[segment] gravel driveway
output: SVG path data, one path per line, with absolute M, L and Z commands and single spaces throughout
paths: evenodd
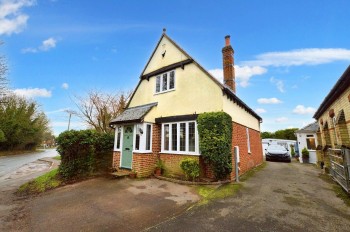
M 159 225 L 150 229 L 150 231 L 343 231 L 349 231 L 350 225 L 350 208 L 344 205 L 343 201 L 336 197 L 332 189 L 332 184 L 326 182 L 317 176 L 322 171 L 310 165 L 295 163 L 288 164 L 284 163 L 267 162 L 267 167 L 245 182 L 243 187 L 236 196 L 229 198 L 212 202 L 203 206 L 196 207 L 172 220 Z

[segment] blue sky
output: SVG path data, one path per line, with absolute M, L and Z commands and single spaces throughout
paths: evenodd
M 115 92 L 132 90 L 136 86 L 139 76 L 161 35 L 163 26 L 167 28 L 167 34 L 173 39 L 203 66 L 217 77 L 222 77 L 222 50 L 225 35 L 231 34 L 231 43 L 235 50 L 236 77 L 238 82 L 237 95 L 263 117 L 262 131 L 271 131 L 293 127 L 301 127 L 312 121 L 313 113 L 350 63 L 350 16 L 348 12 L 350 1 L 344 0 L 324 1 L 278 0 L 190 1 L 181 0 L 173 1 L 115 1 L 13 0 L 0 0 L 0 38 L 5 44 L 0 47 L 0 53 L 6 56 L 10 69 L 8 74 L 12 90 L 19 94 L 34 98 L 41 105 L 41 109 L 46 112 L 56 135 L 67 128 L 68 116 L 64 109 L 76 109 L 71 99 L 75 96 L 82 96 L 93 89 L 109 92 Z M 77 117 L 72 117 L 72 128 L 77 129 L 82 128 L 82 124 Z

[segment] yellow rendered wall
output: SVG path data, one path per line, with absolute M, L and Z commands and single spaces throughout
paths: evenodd
M 334 129 L 333 125 L 332 120 L 329 115 L 329 111 L 334 108 L 335 117 L 337 117 L 339 113 L 339 111 L 343 109 L 344 110 L 346 125 L 347 125 L 348 133 L 350 133 L 350 103 L 348 97 L 350 93 L 350 86 L 334 103 L 325 111 L 319 119 L 318 121 L 321 129 L 321 133 L 323 134 L 323 126 L 326 122 L 328 122 L 328 126 L 332 143 L 333 148 L 334 148 L 334 144 L 335 138 L 334 133 Z M 326 143 L 323 135 L 322 137 L 322 145 L 325 147 Z M 337 132 L 339 138 L 340 134 L 340 133 L 338 129 L 336 129 L 336 134 Z M 322 125 L 320 123 L 321 118 L 322 119 L 324 124 Z
M 152 58 L 147 67 L 143 73 L 143 75 L 147 74 L 151 72 L 172 64 L 185 60 L 189 58 L 178 49 L 165 37 L 163 37 Z M 163 51 L 166 50 L 165 56 L 163 58 L 162 55 Z
M 260 123 L 258 119 L 257 119 L 249 113 L 243 108 L 234 103 L 229 99 L 225 96 L 223 96 L 223 110 L 231 116 L 233 121 L 240 124 L 260 132 Z
M 149 81 L 143 80 L 140 84 L 138 89 L 130 103 L 129 107 L 142 105 L 154 102 L 158 102 L 158 105 L 151 110 L 145 117 L 145 121 L 150 122 L 154 122 L 155 118 L 162 117 L 191 114 L 216 111 L 221 111 L 223 108 L 222 96 L 223 96 L 221 88 L 215 83 L 201 70 L 193 63 L 185 66 L 184 70 L 178 67 L 175 71 L 175 90 L 170 91 L 168 92 L 155 94 L 156 77 L 151 77 Z

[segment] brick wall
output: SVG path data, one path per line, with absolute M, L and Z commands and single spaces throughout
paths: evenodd
M 160 158 L 163 162 L 165 167 L 165 174 L 170 175 L 180 175 L 180 176 L 184 175 L 180 166 L 180 161 L 186 158 L 192 158 L 198 161 L 199 163 L 199 156 L 191 155 L 170 154 L 163 154 L 165 153 L 161 154 L 160 153 Z
M 153 124 L 152 143 L 152 153 L 133 153 L 132 168 L 134 170 L 138 173 L 138 177 L 144 177 L 152 175 L 153 172 L 155 168 L 156 161 L 160 151 L 161 147 L 161 125 L 155 124 Z M 120 151 L 114 151 L 113 154 L 113 168 L 119 169 L 120 165 Z
M 239 146 L 240 158 L 239 171 L 239 175 L 243 174 L 247 171 L 259 165 L 263 162 L 263 158 L 262 145 L 260 136 L 260 132 L 249 128 L 250 146 L 250 153 L 248 153 L 247 138 L 246 127 L 237 123 L 233 122 L 232 149 L 232 164 L 233 168 L 232 172 L 230 176 L 231 180 L 235 180 L 235 168 L 234 151 L 234 146 Z

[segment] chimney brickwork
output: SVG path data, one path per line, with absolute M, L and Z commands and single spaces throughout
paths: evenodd
M 222 50 L 223 58 L 223 67 L 224 81 L 223 83 L 229 87 L 230 87 L 233 92 L 236 93 L 235 73 L 234 66 L 234 59 L 233 54 L 234 56 L 234 51 L 230 43 L 230 36 L 228 35 L 226 36 L 225 37 L 225 46 Z

